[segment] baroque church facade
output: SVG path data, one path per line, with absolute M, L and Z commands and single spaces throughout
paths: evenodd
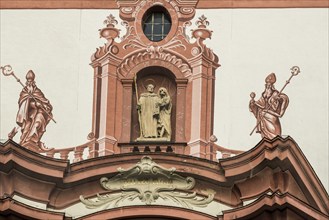
M 120 17 L 126 30 L 119 30 L 117 18 L 109 14 L 104 22 L 105 26 L 99 30 L 99 35 L 107 41 L 105 45 L 98 48 L 91 58 L 93 70 L 93 99 L 92 132 L 88 135 L 89 143 L 66 149 L 46 149 L 38 145 L 17 143 L 10 139 L 0 145 L 1 181 L 0 196 L 0 219 L 210 219 L 329 219 L 329 198 L 325 189 L 298 145 L 291 137 L 276 136 L 272 138 L 265 137 L 253 148 L 245 152 L 224 148 L 216 144 L 216 138 L 213 134 L 214 124 L 215 70 L 220 67 L 219 57 L 203 41 L 211 39 L 212 31 L 208 28 L 209 22 L 205 15 L 199 17 L 194 25 L 191 21 L 195 16 L 199 0 L 116 0 L 114 7 L 118 7 Z M 67 160 L 69 152 L 74 152 L 73 164 Z M 204 8 L 210 7 L 212 1 L 203 1 Z M 221 160 L 216 157 L 218 150 L 223 154 Z M 185 30 L 192 25 L 191 35 Z M 86 151 L 89 159 L 82 159 Z M 60 159 L 53 158 L 55 154 L 60 154 Z M 121 41 L 115 41 L 122 32 Z

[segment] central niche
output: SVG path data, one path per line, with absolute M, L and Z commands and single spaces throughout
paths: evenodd
M 131 142 L 173 142 L 175 138 L 176 105 L 176 92 L 177 92 L 175 80 L 175 76 L 168 69 L 161 67 L 154 66 L 145 68 L 138 72 L 134 85 L 132 101 L 133 102 L 132 115 L 132 133 Z M 137 84 L 137 90 L 135 89 Z

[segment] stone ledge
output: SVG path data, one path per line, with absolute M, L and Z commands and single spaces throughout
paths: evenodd
M 326 0 L 288 0 L 284 1 L 280 0 L 224 0 L 220 1 L 216 0 L 200 0 L 197 4 L 197 8 L 202 9 L 211 9 L 234 8 L 325 8 L 329 7 L 329 2 Z M 116 1 L 100 0 L 57 0 L 50 0 L 46 1 L 36 0 L 1 0 L 0 7 L 2 9 L 118 9 Z

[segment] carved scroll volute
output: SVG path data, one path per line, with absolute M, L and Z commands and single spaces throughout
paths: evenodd
M 80 201 L 88 208 L 97 208 L 102 206 L 113 207 L 118 207 L 123 205 L 122 202 L 127 201 L 139 200 L 146 205 L 156 204 L 162 200 L 172 201 L 172 203 L 185 208 L 193 209 L 193 207 L 205 207 L 213 201 L 216 192 L 211 189 L 206 189 L 201 191 L 202 195 L 198 195 L 196 191 L 191 192 L 194 188 L 196 182 L 193 177 L 187 177 L 185 178 L 175 173 L 175 168 L 167 169 L 157 164 L 148 156 L 144 156 L 136 165 L 127 169 L 118 168 L 118 174 L 110 179 L 105 177 L 101 178 L 100 185 L 110 193 L 103 195 L 97 194 L 97 198 L 93 199 L 87 199 L 80 195 Z
M 134 15 L 133 17 L 133 12 L 135 12 L 137 10 L 139 10 L 138 6 L 142 4 L 143 5 L 145 5 L 146 1 L 144 0 L 116 0 L 117 4 L 119 8 L 119 14 L 120 18 L 124 21 L 133 22 L 135 19 Z
M 195 7 L 197 7 L 193 4 L 187 6 L 187 5 L 179 7 L 179 15 L 180 21 L 184 22 L 189 21 L 194 18 L 195 14 Z
M 135 20 L 133 15 L 132 14 L 136 9 L 136 7 L 130 5 L 126 6 L 128 5 L 124 5 L 118 10 L 120 10 L 120 14 L 119 14 L 121 19 L 124 21 L 131 22 L 129 21 L 133 21 Z

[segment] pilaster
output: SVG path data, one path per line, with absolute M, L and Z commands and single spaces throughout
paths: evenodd
M 193 69 L 191 78 L 192 88 L 192 101 L 191 124 L 191 138 L 189 144 L 191 151 L 191 155 L 195 156 L 199 156 L 205 159 L 206 153 L 206 145 L 207 147 L 209 137 L 213 134 L 213 123 L 214 101 L 214 85 L 213 68 L 212 64 L 201 55 L 191 63 Z
M 176 118 L 176 125 L 175 123 L 176 128 L 176 132 L 175 136 L 176 138 L 176 142 L 186 142 L 185 131 L 186 110 L 186 91 L 188 79 L 176 79 L 177 89 L 177 93 Z
M 123 90 L 123 96 L 122 121 L 122 130 L 120 140 L 121 143 L 127 143 L 131 141 L 131 137 L 132 113 L 132 104 L 133 84 L 133 80 L 131 79 L 122 79 L 121 82 L 122 82 Z
M 101 89 L 99 115 L 99 131 L 98 140 L 99 156 L 104 155 L 112 154 L 115 152 L 116 142 L 115 133 L 117 101 L 116 102 L 117 96 L 117 75 L 112 73 L 116 73 L 116 68 L 115 63 L 111 62 L 110 63 L 110 59 L 106 59 L 102 64 L 101 71 Z

